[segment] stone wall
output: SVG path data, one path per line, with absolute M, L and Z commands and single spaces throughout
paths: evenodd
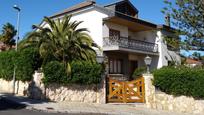
M 153 76 L 149 74 L 145 74 L 147 75 L 143 75 L 145 79 L 145 94 L 146 104 L 148 108 L 158 109 L 163 110 L 173 111 L 180 112 L 184 112 L 198 114 L 204 113 L 204 100 L 195 100 L 195 99 L 191 97 L 181 96 L 176 97 L 172 95 L 169 95 L 159 91 L 156 91 L 154 86 L 152 84 Z
M 49 85 L 47 89 L 46 87 L 46 97 L 49 97 L 50 100 L 57 101 L 66 101 L 83 102 L 96 103 L 97 101 L 97 91 L 96 86 L 87 86 L 73 85 L 65 86 L 61 86 L 57 84 L 52 84 L 50 87 Z
M 25 83 L 18 81 L 16 81 L 16 86 L 15 93 L 18 95 L 23 96 L 27 96 L 33 99 L 48 99 L 52 101 L 66 101 L 79 102 L 98 103 L 105 103 L 105 88 L 104 90 L 105 84 L 103 80 L 102 79 L 102 83 L 98 85 L 91 85 L 87 86 L 83 85 L 70 85 L 64 86 L 57 84 L 53 84 L 46 87 L 45 86 L 42 82 L 43 74 L 41 73 L 36 72 L 33 77 L 33 80 L 30 82 L 25 82 Z M 0 79 L 0 93 L 12 93 L 13 91 L 13 81 L 7 81 Z
M 18 95 L 23 96 L 27 95 L 26 94 L 26 90 L 28 89 L 29 85 L 29 83 L 27 82 L 16 81 L 15 84 L 15 91 Z M 13 81 L 8 81 L 1 79 L 0 80 L 0 92 L 5 93 L 13 93 Z

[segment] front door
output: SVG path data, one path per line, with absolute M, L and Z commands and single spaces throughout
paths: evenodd
M 132 76 L 136 68 L 137 70 L 138 67 L 138 61 L 134 61 L 136 60 L 132 61 L 134 60 L 130 61 L 130 76 Z

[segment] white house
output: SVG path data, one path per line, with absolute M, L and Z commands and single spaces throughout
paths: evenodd
M 144 59 L 147 55 L 152 58 L 151 69 L 160 68 L 164 66 L 167 66 L 169 62 L 173 61 L 179 64 L 180 62 L 179 50 L 177 51 L 171 51 L 167 44 L 164 40 L 164 36 L 172 37 L 172 39 L 177 39 L 173 37 L 174 29 L 167 25 L 159 25 L 149 22 L 143 20 L 138 17 L 139 12 L 135 6 L 128 0 L 121 0 L 104 6 L 98 5 L 94 0 L 88 0 L 84 2 L 64 10 L 49 17 L 53 19 L 60 18 L 66 15 L 72 14 L 72 20 L 84 21 L 80 26 L 86 28 L 90 31 L 90 35 L 95 42 L 104 50 L 102 52 L 98 51 L 98 56 L 104 56 L 108 57 L 109 63 L 109 74 L 118 74 L 127 76 L 131 76 L 134 70 L 139 67 L 145 66 Z M 42 22 L 41 26 L 46 26 L 46 24 Z

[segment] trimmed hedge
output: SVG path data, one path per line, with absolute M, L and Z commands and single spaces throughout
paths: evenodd
M 63 64 L 58 62 L 59 61 L 53 61 L 48 63 L 44 66 L 43 67 L 44 78 L 42 79 L 46 86 L 47 85 L 50 83 L 65 84 L 66 81 L 68 81 L 69 76 L 68 78 Z M 64 79 L 68 79 L 66 80 Z
M 41 61 L 39 57 L 38 50 L 34 48 L 25 48 L 27 49 L 20 50 L 17 52 L 13 51 L 13 50 L 2 52 L 0 54 L 0 78 L 10 81 L 13 77 L 14 67 L 15 64 L 16 70 L 16 80 L 24 81 L 28 81 L 32 80 L 32 77 L 35 70 L 41 66 Z
M 201 68 L 191 68 L 185 67 L 181 66 L 183 67 L 164 67 L 158 70 L 156 70 L 153 72 L 154 76 L 154 79 L 153 84 L 162 91 L 167 93 L 170 94 L 177 96 L 183 95 L 187 96 L 191 96 L 198 99 L 203 98 L 204 98 L 204 70 Z
M 15 57 L 16 53 L 15 51 L 7 51 L 3 52 L 0 52 L 0 78 L 7 80 L 12 80 L 13 76 L 14 66 L 14 60 L 13 58 Z
M 43 67 L 43 72 L 45 76 L 44 75 L 43 81 L 45 84 L 46 85 L 53 84 L 51 83 L 56 83 L 65 85 L 70 84 L 78 84 L 85 85 L 96 84 L 100 82 L 101 78 L 102 70 L 103 70 L 101 65 L 97 63 L 93 63 L 86 61 L 75 61 L 71 63 L 71 74 L 69 77 L 66 73 L 66 72 L 65 68 L 63 64 L 57 61 L 53 61 L 48 63 Z
M 82 84 L 83 84 L 87 85 L 100 83 L 101 79 L 102 71 L 103 70 L 101 65 L 97 63 L 93 63 L 86 61 L 76 61 L 71 63 L 72 71 L 72 76 L 71 83 Z
M 16 79 L 22 81 L 31 81 L 32 79 L 32 77 L 36 69 L 37 70 L 40 66 L 41 68 L 41 63 L 40 56 L 37 49 L 35 48 L 27 48 L 22 50 L 21 50 L 17 53 L 15 58 L 14 61 L 16 65 Z

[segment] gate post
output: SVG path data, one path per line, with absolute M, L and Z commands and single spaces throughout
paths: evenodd
M 107 82 L 108 70 L 109 70 L 108 65 L 108 58 L 104 53 L 104 59 L 103 63 L 105 67 L 105 71 L 104 72 L 101 76 L 101 82 L 98 87 L 97 96 L 97 103 L 99 103 L 103 104 L 107 103 L 106 100 L 107 93 L 106 95 L 107 91 L 106 93 L 107 88 L 106 90 L 107 86 Z
M 149 108 L 151 108 L 155 106 L 155 88 L 152 83 L 153 77 L 153 75 L 151 74 L 143 74 L 145 86 L 145 98 L 146 106 Z

